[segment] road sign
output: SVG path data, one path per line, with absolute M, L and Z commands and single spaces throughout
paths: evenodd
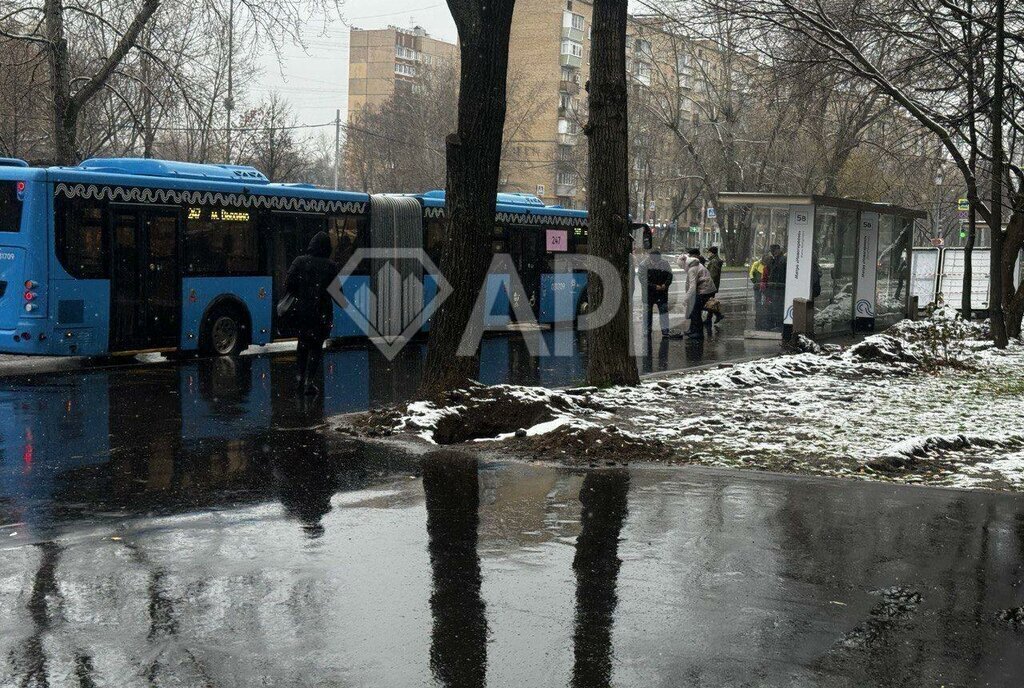
M 700 225 L 691 225 L 689 228 L 689 232 L 692 233 L 699 233 L 700 229 Z
M 931 242 L 934 247 L 938 247 L 940 248 L 944 246 L 944 239 L 940 237 L 938 238 L 933 238 L 932 237 Z
M 958 199 L 957 210 L 963 212 L 969 212 L 970 208 L 969 200 L 965 198 L 960 198 L 962 199 Z
M 710 219 L 715 219 L 717 216 L 716 209 L 713 207 L 708 207 L 707 210 L 707 218 Z

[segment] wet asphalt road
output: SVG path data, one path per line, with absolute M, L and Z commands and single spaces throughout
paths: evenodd
M 999 610 L 1024 605 L 1024 502 L 1019 496 L 701 470 L 642 467 L 588 470 L 472 460 L 439 453 L 415 461 L 316 430 L 326 414 L 344 411 L 343 399 L 299 400 L 289 390 L 290 355 L 93 371 L 0 380 L 0 686 L 862 686 L 1019 686 L 1024 670 L 1024 633 L 996 619 Z M 402 395 L 400 384 L 370 384 L 349 400 L 353 408 Z M 404 379 L 400 366 L 386 381 Z

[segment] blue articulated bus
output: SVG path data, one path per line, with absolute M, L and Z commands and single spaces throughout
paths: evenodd
M 586 211 L 545 205 L 537 196 L 519 193 L 498 193 L 495 223 L 484 240 L 490 240 L 493 254 L 509 253 L 522 284 L 523 292 L 512 296 L 527 299 L 535 317 L 542 323 L 571 322 L 585 306 L 587 273 L 581 270 L 560 274 L 555 272 L 554 258 L 561 253 L 585 254 L 587 250 L 588 226 Z M 445 191 L 432 191 L 417 197 L 423 205 L 424 247 L 434 262 L 439 263 L 445 223 Z M 490 275 L 487 282 L 488 302 L 492 304 L 487 323 L 488 327 L 499 327 L 511 319 L 507 276 Z M 570 292 L 565 296 L 568 303 L 571 297 L 572 309 L 556 308 L 561 292 Z
M 270 183 L 256 168 L 143 159 L 91 159 L 75 167 L 32 168 L 20 160 L 0 159 L 0 353 L 94 356 L 145 351 L 195 351 L 223 355 L 236 354 L 250 344 L 262 344 L 295 335 L 274 314 L 287 269 L 317 231 L 326 231 L 333 238 L 335 261 L 344 266 L 359 248 L 386 247 L 423 248 L 437 260 L 443 236 L 444 194 L 377 195 L 322 189 L 310 185 Z M 552 275 L 552 259 L 560 251 L 586 252 L 586 212 L 546 206 L 534 196 L 500 193 L 495 226 L 488 229 L 494 250 L 511 253 L 536 316 L 543 322 L 554 322 L 555 292 L 568 289 L 578 304 L 585 286 L 585 274 Z M 413 292 L 418 303 L 406 303 L 408 295 L 365 302 L 379 292 L 373 261 L 365 261 L 342 282 L 350 305 L 336 311 L 332 338 L 365 337 L 351 310 L 376 311 L 379 334 L 389 335 L 387 323 L 410 322 L 400 316 L 421 311 L 436 289 L 431 276 L 420 273 L 423 289 Z M 497 291 L 489 326 L 508 321 L 508 304 Z M 491 276 L 488 289 L 500 290 L 505 277 Z

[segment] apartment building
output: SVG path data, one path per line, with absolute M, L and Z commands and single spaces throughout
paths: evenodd
M 587 119 L 587 95 L 585 89 L 590 69 L 592 4 L 586 0 L 517 0 L 510 42 L 510 89 L 501 190 L 534 193 L 546 202 L 571 207 L 586 207 L 586 139 L 581 130 Z M 691 126 L 700 119 L 692 100 L 704 97 L 703 81 L 715 73 L 716 56 L 713 47 L 686 43 L 671 33 L 657 17 L 638 15 L 629 17 L 627 45 L 627 73 L 630 83 L 632 148 L 633 216 L 651 222 L 696 222 L 704 209 L 694 209 L 677 218 L 679 199 L 685 196 L 688 182 L 678 180 L 686 175 L 673 165 L 682 157 L 671 148 L 679 146 L 663 124 L 644 126 L 642 112 L 651 99 L 674 99 L 677 90 L 681 92 L 679 116 Z
M 368 30 L 353 28 L 350 33 L 348 90 L 348 118 L 365 106 L 380 106 L 399 89 L 415 87 L 418 78 L 424 70 L 443 61 L 458 66 L 458 45 L 430 37 L 421 27 L 406 29 L 390 26 L 383 29 L 372 29 Z
M 510 39 L 509 70 L 510 87 L 501 190 L 534 193 L 550 204 L 556 203 L 568 207 L 583 207 L 585 203 L 585 159 L 586 142 L 581 129 L 586 120 L 586 95 L 583 89 L 589 74 L 590 34 L 592 4 L 583 0 L 516 0 Z

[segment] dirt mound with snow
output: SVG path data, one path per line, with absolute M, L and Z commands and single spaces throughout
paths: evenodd
M 414 402 L 399 408 L 368 414 L 358 429 L 369 435 L 382 435 L 400 433 L 412 433 L 432 443 L 450 445 L 485 439 L 503 439 L 518 432 L 525 433 L 532 428 L 555 429 L 558 419 L 571 419 L 605 413 L 605 409 L 588 397 L 590 390 L 560 391 L 543 388 L 508 385 L 479 386 L 447 392 L 439 400 Z
M 524 457 L 539 460 L 551 460 L 574 464 L 611 465 L 635 461 L 658 462 L 670 460 L 675 452 L 671 447 L 657 439 L 639 437 L 623 431 L 613 425 L 603 427 L 589 424 L 585 425 L 564 423 L 551 432 L 530 435 L 524 431 L 506 442 L 509 449 Z
M 1024 440 L 1015 421 L 1024 415 L 1024 347 L 1019 342 L 999 351 L 983 338 L 985 327 L 940 315 L 924 322 L 906 322 L 845 349 L 801 340 L 796 353 L 745 363 L 651 379 L 629 388 L 558 390 L 507 385 L 470 387 L 431 401 L 416 402 L 357 421 L 357 435 L 406 435 L 432 444 L 473 446 L 486 453 L 580 465 L 660 462 L 792 472 L 906 483 L 925 483 L 957 487 L 1024 491 Z

